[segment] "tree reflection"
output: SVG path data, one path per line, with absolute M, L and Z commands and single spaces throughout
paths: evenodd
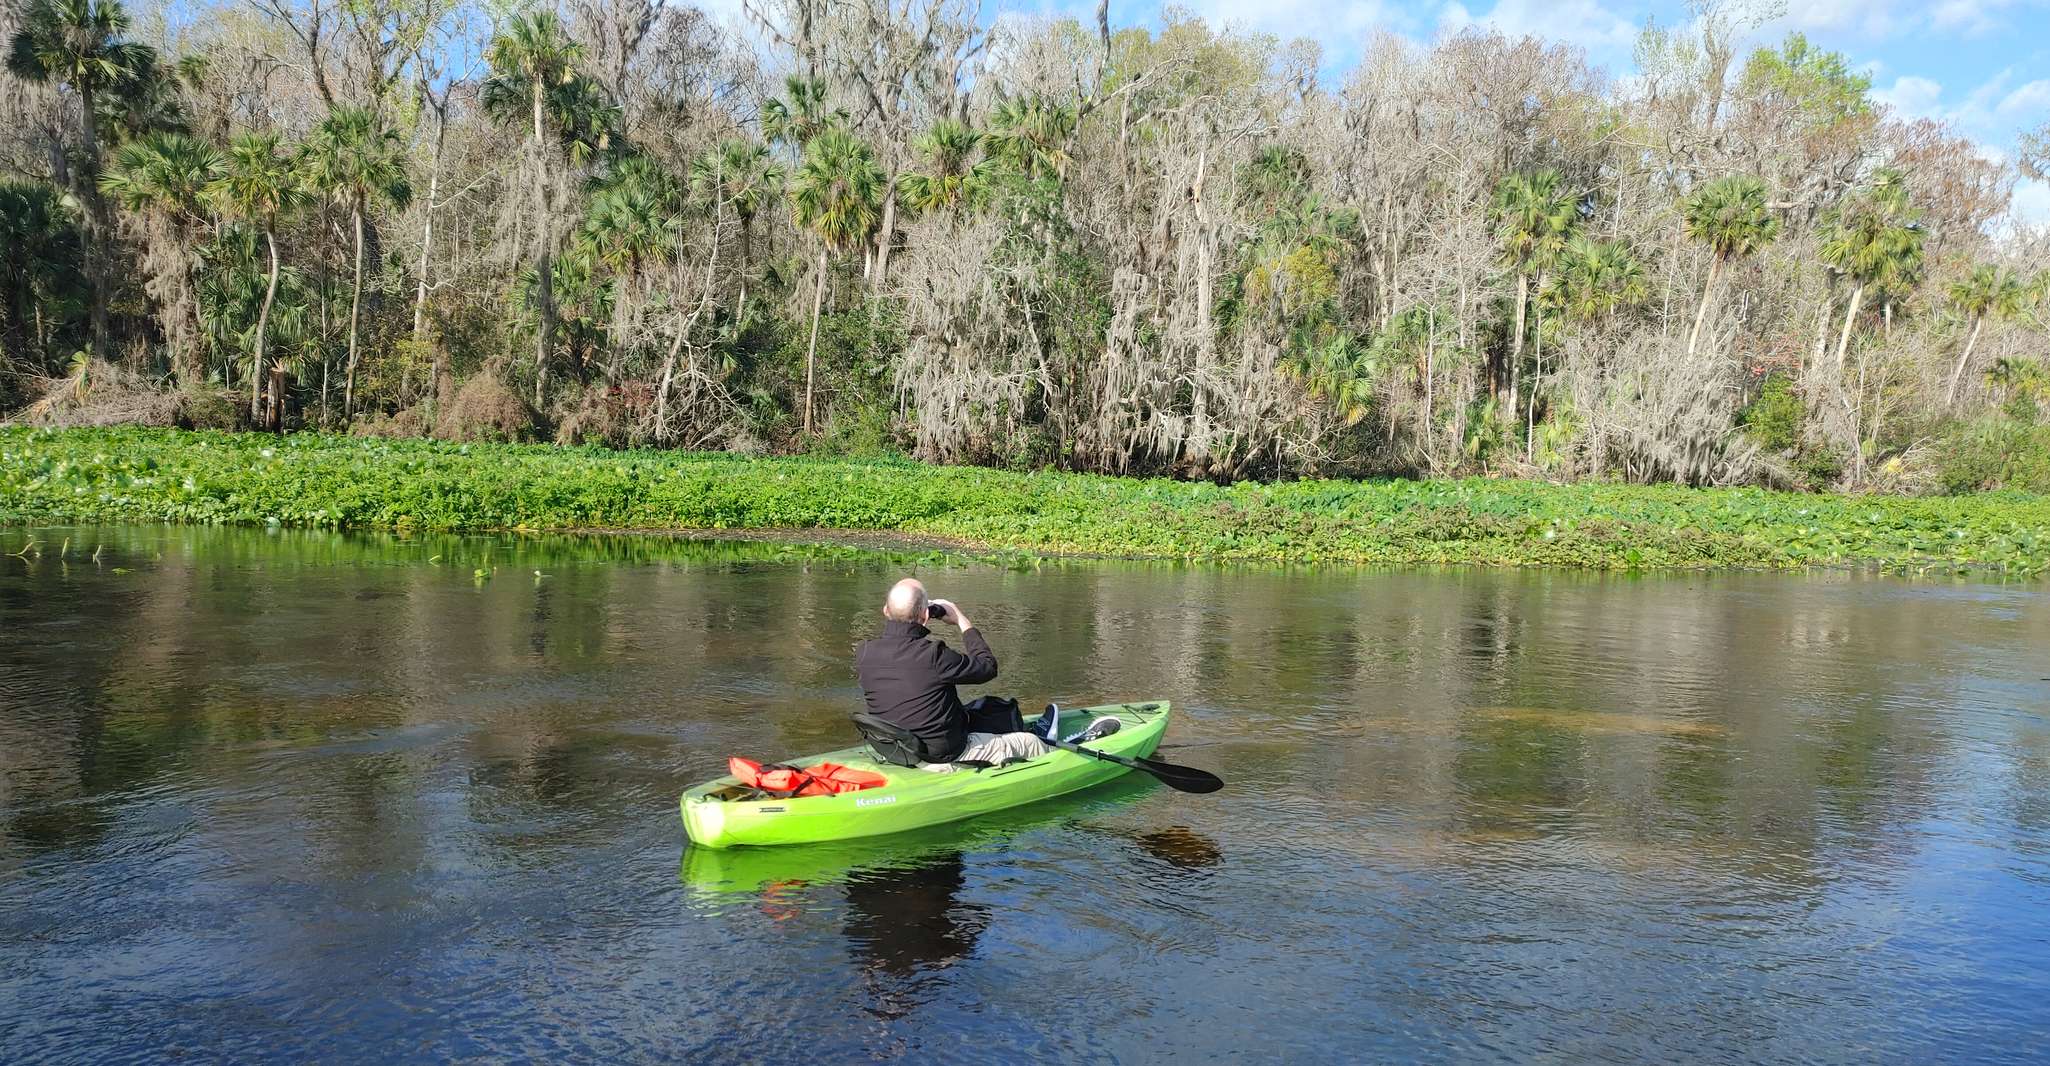
M 149 807 L 126 802 L 165 780 L 197 824 L 219 825 L 219 813 L 290 824 L 314 867 L 416 861 L 477 840 L 505 852 L 606 838 L 646 824 L 649 810 L 738 753 L 773 758 L 843 747 L 857 698 L 849 652 L 874 626 L 876 597 L 900 573 L 919 572 L 982 611 L 1005 671 L 998 689 L 1082 701 L 1165 696 L 1181 711 L 1170 743 L 1199 742 L 1239 789 L 1275 803 L 1316 802 L 1333 820 L 1292 830 L 1336 835 L 1364 811 L 1420 835 L 1569 830 L 1583 842 L 1767 855 L 1783 888 L 1823 892 L 1833 862 L 1891 861 L 1892 831 L 1962 801 L 1955 765 L 1992 766 L 2010 825 L 2042 826 L 2045 728 L 2037 718 L 1996 716 L 2042 695 L 2047 684 L 2028 652 L 2050 633 L 2050 609 L 2014 589 L 1907 585 L 1852 576 L 1704 575 L 1641 577 L 1464 570 L 1402 573 L 1055 561 L 1023 572 L 955 556 L 643 537 L 394 536 L 141 527 L 37 534 L 44 542 L 106 543 L 101 562 L 30 555 L 0 571 L 0 848 L 93 847 Z M 764 631 L 769 617 L 799 619 L 795 634 Z

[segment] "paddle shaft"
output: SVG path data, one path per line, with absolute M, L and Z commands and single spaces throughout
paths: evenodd
M 1205 771 L 1144 758 L 1135 759 L 1084 747 L 1055 737 L 1051 742 L 1059 748 L 1101 760 L 1148 772 L 1167 785 L 1180 791 L 1195 793 L 1215 792 L 1224 786 L 1221 779 Z

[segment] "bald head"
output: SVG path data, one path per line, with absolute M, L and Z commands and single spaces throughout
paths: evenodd
M 915 579 L 907 578 L 896 583 L 891 589 L 887 597 L 883 612 L 886 619 L 923 624 L 927 615 L 928 595 L 922 583 Z

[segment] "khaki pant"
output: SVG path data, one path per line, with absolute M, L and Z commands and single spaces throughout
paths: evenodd
M 1041 756 L 1053 749 L 1036 734 L 1021 732 L 1000 734 L 972 732 L 966 736 L 966 746 L 956 760 L 1001 763 L 1008 759 L 1029 759 Z M 925 763 L 922 768 L 938 772 L 951 772 L 954 768 L 954 763 Z

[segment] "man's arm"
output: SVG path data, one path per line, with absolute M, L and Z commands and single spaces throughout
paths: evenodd
M 960 626 L 962 633 L 963 651 L 956 651 L 942 644 L 937 645 L 939 651 L 938 664 L 941 682 L 952 684 L 981 684 L 994 680 L 998 675 L 998 663 L 982 634 L 957 606 L 947 601 L 935 601 L 944 604 L 947 610 L 946 619 Z

